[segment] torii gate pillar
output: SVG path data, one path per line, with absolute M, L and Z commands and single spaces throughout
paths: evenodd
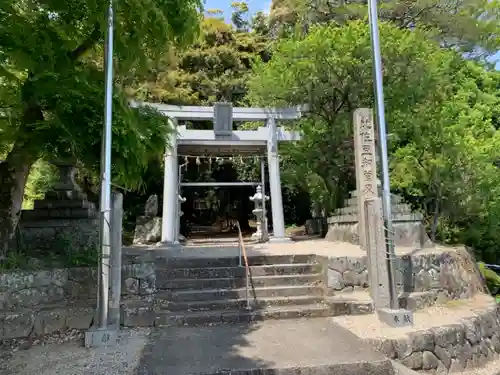
M 276 122 L 274 118 L 267 118 L 266 123 L 269 133 L 267 144 L 267 151 L 269 174 L 269 180 L 271 200 L 273 227 L 273 236 L 268 240 L 271 242 L 277 242 L 290 241 L 290 238 L 285 236 L 285 226 L 280 174 L 280 170 L 278 150 L 278 138 Z

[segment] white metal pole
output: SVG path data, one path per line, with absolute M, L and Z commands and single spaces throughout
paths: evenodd
M 374 93 L 376 105 L 376 111 L 379 134 L 380 160 L 382 176 L 383 191 L 382 196 L 384 221 L 386 241 L 386 247 L 391 308 L 395 309 L 399 308 L 399 304 L 394 281 L 394 263 L 395 255 L 393 239 L 393 230 L 391 212 L 391 201 L 389 171 L 387 145 L 387 134 L 385 116 L 383 86 L 382 62 L 381 57 L 378 21 L 377 4 L 377 0 L 368 0 L 369 14 L 369 18 L 372 48 L 374 80 Z
M 112 108 L 113 86 L 113 15 L 113 0 L 109 0 L 108 13 L 108 24 L 105 43 L 105 93 L 104 126 L 102 140 L 101 172 L 100 213 L 100 241 L 101 257 L 99 267 L 99 291 L 98 296 L 99 328 L 106 328 L 108 324 L 108 308 L 109 286 L 110 259 L 111 243 L 111 229 L 110 225 L 111 219 L 111 152 L 112 130 Z

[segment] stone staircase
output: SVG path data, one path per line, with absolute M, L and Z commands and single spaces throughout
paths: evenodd
M 123 325 L 128 326 L 186 326 L 238 322 L 246 322 L 270 319 L 289 319 L 307 317 L 322 317 L 342 315 L 352 313 L 355 302 L 339 298 L 326 296 L 322 265 L 317 262 L 314 255 L 290 255 L 269 256 L 249 256 L 250 273 L 248 295 L 250 309 L 247 309 L 245 267 L 239 266 L 239 257 L 155 259 L 156 277 L 154 294 L 125 300 L 123 312 Z M 360 303 L 359 313 L 370 311 L 370 306 Z

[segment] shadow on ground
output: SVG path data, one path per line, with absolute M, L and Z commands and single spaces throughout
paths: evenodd
M 144 349 L 136 374 L 141 375 L 155 375 L 166 374 L 170 375 L 209 374 L 228 372 L 232 370 L 244 370 L 271 367 L 272 363 L 256 358 L 250 358 L 239 351 L 251 345 L 245 336 L 254 330 L 258 329 L 258 324 L 246 323 L 196 327 L 175 327 L 155 329 L 149 337 L 149 342 Z
M 188 326 L 187 320 L 184 327 L 157 327 L 153 329 L 143 350 L 136 374 L 141 375 L 153 375 L 166 374 L 170 375 L 209 374 L 228 372 L 235 369 L 245 370 L 271 367 L 273 363 L 260 359 L 258 355 L 253 356 L 248 354 L 248 349 L 253 345 L 246 337 L 260 328 L 261 323 L 247 321 L 230 324 L 208 324 L 200 326 Z M 218 262 L 226 262 L 227 257 L 233 259 L 231 266 L 237 266 L 237 258 L 239 254 L 238 246 L 226 244 L 224 240 L 219 240 L 222 246 L 209 247 L 205 246 L 192 248 L 186 247 L 171 258 L 167 256 L 162 260 L 172 264 L 176 262 L 173 257 L 180 261 L 185 258 L 201 260 L 206 267 L 213 267 L 226 266 Z M 257 304 L 251 274 L 249 280 L 249 297 L 253 313 L 258 314 L 261 307 Z M 232 282 L 231 288 L 241 288 L 245 286 L 244 267 L 240 267 L 236 277 Z M 225 289 L 217 299 L 230 300 L 241 298 L 234 290 Z M 222 313 L 221 320 L 227 322 L 238 320 L 238 316 L 230 316 L 228 310 L 228 315 Z M 253 256 L 257 255 L 258 251 L 253 251 Z M 241 310 L 245 312 L 245 307 L 241 305 Z M 180 316 L 184 313 L 179 311 Z M 247 249 L 251 247 L 248 243 Z

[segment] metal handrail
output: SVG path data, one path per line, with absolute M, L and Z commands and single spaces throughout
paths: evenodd
M 246 251 L 244 244 L 242 233 L 239 221 L 236 221 L 236 225 L 238 230 L 239 244 L 239 266 L 241 267 L 243 266 L 242 261 L 242 257 L 244 261 L 245 271 L 245 287 L 246 307 L 247 310 L 251 310 L 249 298 L 249 285 L 250 269 L 247 256 Z

